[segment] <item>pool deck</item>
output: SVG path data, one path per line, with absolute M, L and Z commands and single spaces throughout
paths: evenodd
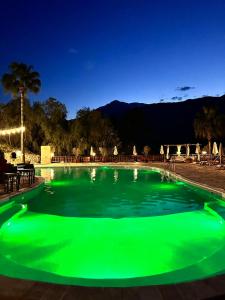
M 203 166 L 196 164 L 176 163 L 175 166 L 175 173 L 189 180 L 193 181 L 202 185 L 206 187 L 210 187 L 218 191 L 219 192 L 225 193 L 225 170 L 219 169 L 215 166 Z M 154 166 L 161 168 L 166 168 L 167 165 L 163 163 L 155 163 L 151 165 Z
M 225 275 L 187 283 L 144 287 L 122 288 L 93 288 L 73 286 L 69 286 L 16 279 L 0 276 L 0 300 L 35 300 L 39 299 L 44 300 L 124 300 L 174 300 L 221 299 L 225 299 Z M 212 166 L 202 166 L 191 164 L 185 164 L 181 163 L 175 165 L 175 170 L 177 174 L 189 180 L 202 184 L 206 187 L 210 187 L 221 193 L 225 193 L 225 170 L 218 170 Z M 162 168 L 167 168 L 166 164 L 161 163 L 143 164 L 123 164 L 122 165 L 135 167 L 142 166 L 150 166 Z M 89 166 L 97 166 L 103 164 L 86 164 Z M 109 164 L 119 166 L 121 164 Z M 59 163 L 58 166 L 65 166 Z M 48 167 L 57 166 L 55 164 Z M 69 166 L 73 166 L 71 163 Z

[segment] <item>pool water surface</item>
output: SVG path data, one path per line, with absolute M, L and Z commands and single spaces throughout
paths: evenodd
M 103 167 L 93 168 L 44 168 L 37 170 L 45 179 L 45 184 L 31 191 L 12 198 L 11 202 L 5 204 L 0 207 L 0 273 L 7 276 L 66 284 L 90 286 L 128 286 L 175 283 L 199 279 L 208 277 L 223 273 L 225 269 L 225 206 L 223 200 L 218 196 L 195 186 L 174 179 L 167 172 L 149 169 L 131 169 Z

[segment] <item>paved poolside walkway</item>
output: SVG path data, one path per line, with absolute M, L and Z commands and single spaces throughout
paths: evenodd
M 93 288 L 69 286 L 60 285 L 37 282 L 13 279 L 1 276 L 0 277 L 0 300 L 73 300 L 79 300 L 188 300 L 211 299 L 225 299 L 225 276 L 215 277 L 210 279 L 175 285 L 153 286 L 145 287 L 123 288 Z
M 0 276 L 0 300 L 35 300 L 39 299 L 44 300 L 126 300 L 189 300 L 212 299 L 225 299 L 225 275 L 188 283 L 170 285 L 142 287 L 126 288 L 93 288 L 69 286 L 60 285 L 8 278 L 4 276 Z M 176 164 L 175 168 L 177 173 L 189 179 L 202 183 L 221 190 L 222 192 L 225 188 L 225 170 L 216 170 L 215 167 L 209 167 L 186 164 Z M 167 165 L 160 163 L 155 163 L 151 165 L 159 167 L 164 167 Z
M 225 170 L 219 169 L 215 166 L 201 166 L 197 164 L 176 163 L 175 166 L 175 172 L 180 175 L 188 179 L 195 181 L 199 183 L 204 184 L 217 189 L 221 190 L 221 192 L 225 192 Z M 165 168 L 167 167 L 167 164 L 161 163 L 154 163 L 151 165 L 160 167 Z

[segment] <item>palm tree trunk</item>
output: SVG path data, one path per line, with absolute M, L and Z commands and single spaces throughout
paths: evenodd
M 25 163 L 25 159 L 24 144 L 24 133 L 23 129 L 24 125 L 24 88 L 22 87 L 20 87 L 20 92 L 21 108 L 21 151 L 22 163 Z

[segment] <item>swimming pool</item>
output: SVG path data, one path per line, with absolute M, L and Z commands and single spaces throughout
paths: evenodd
M 15 197 L 0 207 L 0 274 L 13 277 L 65 284 L 89 286 L 131 286 L 175 283 L 199 279 L 223 273 L 225 269 L 225 206 L 223 200 L 218 196 L 200 188 L 181 181 L 177 181 L 166 172 L 150 169 L 101 167 L 95 168 L 84 167 L 80 168 L 44 168 L 37 171 L 45 178 L 45 183 L 31 191 Z

